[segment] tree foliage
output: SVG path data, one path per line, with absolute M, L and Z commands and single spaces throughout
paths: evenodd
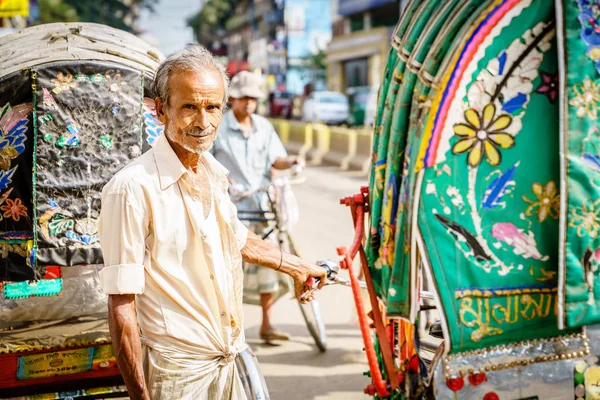
M 203 32 L 213 31 L 224 26 L 226 21 L 231 15 L 237 2 L 236 0 L 209 0 L 202 9 L 201 11 L 187 19 L 187 25 L 192 28 L 197 41 L 200 41 L 200 37 Z
M 140 8 L 146 8 L 154 11 L 159 0 L 89 0 L 85 1 L 79 0 L 40 0 L 40 23 L 61 22 L 72 22 L 77 21 L 98 23 L 108 25 L 115 28 L 133 32 L 135 27 L 134 22 L 139 16 Z
M 79 20 L 77 12 L 71 5 L 65 3 L 61 0 L 40 0 L 39 4 L 40 14 L 40 23 L 67 22 L 75 22 Z

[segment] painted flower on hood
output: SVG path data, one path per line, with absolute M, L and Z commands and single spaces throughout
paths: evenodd
M 501 155 L 499 149 L 507 149 L 514 146 L 515 140 L 513 136 L 503 131 L 510 126 L 512 119 L 510 115 L 506 114 L 496 116 L 496 107 L 492 104 L 488 104 L 483 110 L 481 114 L 474 109 L 467 109 L 464 115 L 467 123 L 460 123 L 455 125 L 453 129 L 456 136 L 461 139 L 454 144 L 452 151 L 455 154 L 469 153 L 468 160 L 468 164 L 473 167 L 480 165 L 484 157 L 490 165 L 495 166 L 501 162 Z
M 549 181 L 544 187 L 540 183 L 535 182 L 532 187 L 533 192 L 536 196 L 536 200 L 531 200 L 523 194 L 522 200 L 530 204 L 525 213 L 527 216 L 538 215 L 538 221 L 543 222 L 550 216 L 555 219 L 559 218 L 560 197 L 558 194 L 558 190 L 554 182 L 555 181 Z
M 571 106 L 576 107 L 576 115 L 581 118 L 587 115 L 587 117 L 593 120 L 596 120 L 598 116 L 598 102 L 600 102 L 600 87 L 588 77 L 586 77 L 583 83 L 574 85 L 572 90 L 575 95 L 569 102 Z
M 12 218 L 16 222 L 20 221 L 20 217 L 27 217 L 27 207 L 22 203 L 21 199 L 18 198 L 14 200 L 10 199 L 7 199 L 4 205 L 0 207 L 0 209 L 4 212 L 3 216 L 6 218 Z
M 544 72 L 540 72 L 540 76 L 542 81 L 539 87 L 536 89 L 536 93 L 545 94 L 548 98 L 551 103 L 554 104 L 558 98 L 559 78 L 557 74 L 549 74 Z
M 595 239 L 600 231 L 600 200 L 596 200 L 595 202 L 587 204 L 583 203 L 581 207 L 572 207 L 570 216 L 569 227 L 576 228 L 578 237 L 584 237 L 586 234 Z

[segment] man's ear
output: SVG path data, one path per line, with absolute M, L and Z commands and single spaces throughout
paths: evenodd
M 162 124 L 166 124 L 167 121 L 166 108 L 165 104 L 159 99 L 161 98 L 156 97 L 155 100 L 155 106 L 157 117 Z

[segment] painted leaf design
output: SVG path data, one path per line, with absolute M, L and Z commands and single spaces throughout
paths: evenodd
M 482 202 L 482 207 L 486 209 L 491 209 L 496 208 L 506 193 L 510 185 L 514 183 L 513 179 L 517 168 L 520 162 L 518 162 L 510 168 L 492 181 L 486 190 Z
M 156 110 L 154 100 L 148 98 L 144 98 L 143 102 L 144 112 L 145 132 L 147 136 L 146 140 L 151 146 L 157 138 L 163 133 L 164 129 L 164 125 L 158 119 L 156 115 Z
M 74 225 L 74 221 L 71 219 L 60 214 L 57 214 L 48 224 L 50 235 L 54 236 L 59 235 L 68 230 L 73 229 Z
M 470 87 L 467 94 L 470 108 L 480 111 L 488 104 L 494 103 L 497 109 L 501 109 L 513 115 L 511 126 L 505 131 L 516 136 L 522 128 L 521 118 L 534 88 L 533 81 L 539 76 L 539 69 L 543 60 L 544 53 L 552 47 L 552 40 L 555 35 L 554 23 L 546 24 L 542 22 L 531 29 L 525 31 L 523 35 L 512 42 L 509 47 L 496 58 L 490 61 L 487 66 L 479 74 L 476 81 Z M 506 100 L 501 102 L 501 98 Z
M 600 170 L 600 159 L 599 157 L 592 154 L 586 153 L 582 156 L 585 164 L 589 167 L 595 170 Z
M 508 113 L 513 114 L 520 111 L 528 100 L 527 95 L 523 94 L 524 93 L 519 93 L 517 96 L 503 103 L 502 107 L 504 111 Z
M 15 167 L 9 170 L 5 171 L 0 171 L 0 191 L 6 189 L 12 182 L 12 178 L 17 168 L 16 165 Z

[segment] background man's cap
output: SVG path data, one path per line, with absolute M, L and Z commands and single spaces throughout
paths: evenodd
M 230 84 L 229 95 L 230 98 L 244 98 L 242 97 L 260 98 L 265 97 L 260 87 L 261 85 L 260 78 L 258 75 L 248 71 L 241 71 L 233 77 Z

